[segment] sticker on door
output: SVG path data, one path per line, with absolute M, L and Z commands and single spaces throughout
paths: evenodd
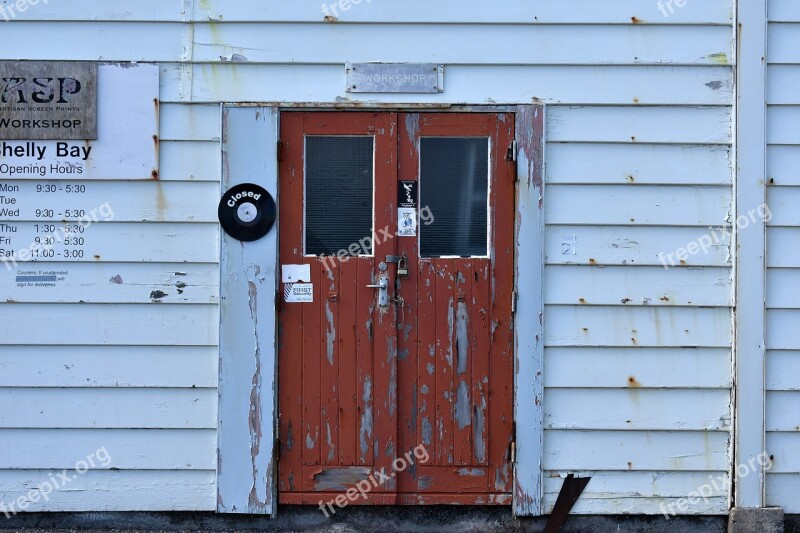
M 313 303 L 313 284 L 307 283 L 297 283 L 293 284 L 285 284 L 284 289 L 284 300 L 288 303 Z
M 418 182 L 414 181 L 400 181 L 398 184 L 398 237 L 415 237 L 417 234 Z

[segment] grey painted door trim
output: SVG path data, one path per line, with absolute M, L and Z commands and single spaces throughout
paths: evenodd
M 516 293 L 517 301 L 515 317 L 516 346 L 515 398 L 516 456 L 513 502 L 514 514 L 520 516 L 537 516 L 543 514 L 542 501 L 543 405 L 543 324 L 544 233 L 544 107 L 540 105 L 517 106 L 516 117 L 517 164 L 516 249 Z
M 274 514 L 276 501 L 274 450 L 276 430 L 276 317 L 275 300 L 277 281 L 278 230 L 276 225 L 267 236 L 255 242 L 243 243 L 223 233 L 221 237 L 221 285 L 217 497 L 217 511 L 221 513 Z M 277 198 L 278 167 L 277 152 L 278 128 L 278 109 L 265 107 L 226 107 L 222 108 L 222 191 L 241 183 L 257 183 Z

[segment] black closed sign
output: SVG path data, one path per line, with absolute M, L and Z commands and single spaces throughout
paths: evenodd
M 233 187 L 224 193 L 218 208 L 218 217 L 223 230 L 232 237 L 238 240 L 248 242 L 260 239 L 269 233 L 276 221 L 276 205 L 273 197 L 263 187 L 253 184 L 241 184 Z

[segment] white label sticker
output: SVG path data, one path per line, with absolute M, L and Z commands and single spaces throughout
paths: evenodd
M 282 282 L 285 283 L 309 282 L 311 281 L 310 270 L 310 265 L 282 265 Z
M 570 236 L 565 236 L 562 240 L 562 255 L 576 255 L 577 239 L 575 233 Z
M 398 208 L 398 231 L 397 235 L 400 237 L 412 237 L 417 235 L 417 209 L 413 208 Z
M 313 284 L 294 283 L 296 284 L 285 284 L 284 289 L 285 302 L 290 303 L 311 303 L 314 301 L 313 296 L 314 291 Z
M 242 222 L 246 223 L 250 223 L 254 221 L 258 215 L 258 211 L 257 207 L 253 204 L 249 202 L 244 202 L 238 207 L 237 211 L 237 215 Z

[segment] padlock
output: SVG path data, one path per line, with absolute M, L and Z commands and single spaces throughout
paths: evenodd
M 399 278 L 403 278 L 408 277 L 409 273 L 408 268 L 407 261 L 405 258 L 401 258 L 398 262 L 397 275 Z

